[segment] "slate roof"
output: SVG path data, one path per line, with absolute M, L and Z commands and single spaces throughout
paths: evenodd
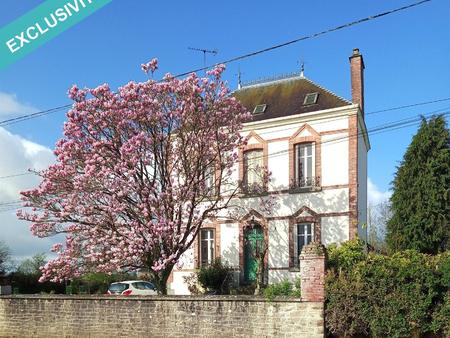
M 259 121 L 322 110 L 346 106 L 353 103 L 336 95 L 306 78 L 299 75 L 295 75 L 286 78 L 247 85 L 246 85 L 232 93 L 251 113 L 256 105 L 267 104 L 266 110 L 261 114 L 254 115 L 253 121 Z M 303 105 L 305 96 L 311 93 L 318 93 L 317 103 L 309 105 Z

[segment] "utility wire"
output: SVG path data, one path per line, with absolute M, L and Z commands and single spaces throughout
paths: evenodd
M 391 111 L 396 110 L 413 107 L 431 104 L 440 102 L 449 101 L 450 99 L 450 98 L 442 98 L 444 99 L 439 99 L 417 103 L 406 105 L 390 108 L 370 112 L 365 115 L 377 114 L 378 113 Z
M 446 107 L 441 109 L 436 110 L 423 115 L 421 114 L 415 116 L 402 119 L 375 126 L 373 129 L 369 129 L 365 132 L 369 135 L 377 134 L 385 129 L 390 130 L 400 129 L 395 127 L 401 127 L 401 128 L 415 125 L 416 123 L 421 121 L 421 116 L 425 117 L 429 117 L 439 112 L 441 112 L 443 116 L 447 116 L 450 112 L 446 111 L 442 112 L 443 110 L 448 110 L 450 107 Z M 320 144 L 331 143 L 336 143 L 345 141 L 354 137 L 359 137 L 364 135 L 364 132 L 361 131 L 355 135 L 346 135 L 342 137 L 320 142 Z M 315 125 L 319 124 L 338 120 L 343 119 L 348 119 L 347 115 L 332 119 L 326 118 L 321 118 L 313 121 Z M 32 172 L 25 172 L 23 173 L 15 174 L 4 176 L 0 176 L 0 179 L 4 179 L 32 174 L 35 174 Z M 411 107 L 423 104 L 445 101 L 446 99 L 430 101 L 423 103 L 407 105 L 402 107 Z M 260 136 L 280 132 L 276 129 L 275 131 L 259 132 L 258 135 Z M 274 156 L 281 155 L 286 152 L 286 149 L 278 152 L 273 153 L 269 156 Z M 296 130 L 300 127 L 297 126 L 289 128 L 284 128 L 283 131 L 292 130 Z M 386 109 L 382 111 L 388 111 L 393 110 L 398 108 L 396 107 L 392 108 Z M 323 121 L 315 122 L 318 120 L 325 120 Z
M 359 24 L 372 20 L 376 19 L 398 12 L 412 8 L 423 4 L 432 1 L 430 0 L 422 0 L 409 5 L 404 6 L 391 10 L 370 16 L 360 19 L 338 26 L 331 28 L 312 34 L 304 36 L 282 43 L 235 57 L 216 63 L 219 64 L 226 64 L 258 55 L 267 52 L 287 46 L 302 41 L 314 38 Z M 200 68 L 175 75 L 174 77 L 180 77 L 206 70 L 213 68 L 216 64 Z
M 42 111 L 37 112 L 30 114 L 20 116 L 0 121 L 0 126 L 4 126 L 12 124 L 17 123 L 30 119 L 35 118 L 54 113 L 61 111 L 72 106 L 72 104 L 67 104 L 69 105 L 65 105 L 57 107 Z
M 391 126 L 387 127 L 381 127 L 367 132 L 373 134 L 377 134 L 390 131 L 412 126 L 417 124 L 421 121 L 421 117 L 412 120 L 406 121 L 400 123 L 396 123 Z M 18 209 L 23 208 L 21 199 L 16 201 L 6 202 L 0 203 L 0 213 L 5 212 L 13 211 Z M 359 133 L 358 134 L 329 140 L 320 142 L 320 144 L 331 143 L 337 143 L 352 139 L 353 138 L 357 138 L 363 134 Z M 272 153 L 266 157 L 271 158 L 283 155 L 290 152 L 290 150 L 283 150 L 278 152 Z M 450 114 L 450 111 L 443 114 L 441 114 L 445 116 Z M 235 162 L 240 164 L 241 159 Z M 265 156 L 260 156 L 261 159 Z
M 2 206 L 14 204 L 21 203 L 21 200 L 13 200 L 15 201 L 1 202 L 0 201 L 0 206 Z
M 23 173 L 15 174 L 4 176 L 0 176 L 0 179 L 4 179 L 17 177 L 22 176 L 34 174 L 30 172 L 25 172 Z
M 5 179 L 17 177 L 28 175 L 35 175 L 39 173 L 39 170 L 35 169 L 28 169 L 28 171 L 20 173 L 7 175 L 3 176 L 0 176 L 0 179 Z
M 277 49 L 302 41 L 314 38 L 359 24 L 405 10 L 418 6 L 431 1 L 432 0 L 422 0 L 409 5 L 404 6 L 391 10 L 356 20 L 342 25 L 331 28 L 309 35 L 304 36 L 259 50 L 231 58 L 217 63 L 218 64 L 228 64 L 233 62 L 251 57 Z M 69 104 L 47 110 L 0 121 L 0 126 L 12 124 L 24 121 L 25 120 L 42 116 L 57 112 L 57 111 L 71 107 L 73 105 Z M 175 75 L 173 77 L 180 77 L 210 69 L 217 64 L 214 64 Z M 443 99 L 442 101 L 450 99 Z
M 430 113 L 416 116 L 412 118 L 408 118 L 399 120 L 386 124 L 379 125 L 374 128 L 367 131 L 367 133 L 372 135 L 399 129 L 412 126 L 417 124 L 421 122 L 422 117 L 430 117 L 434 112 Z M 362 131 L 354 135 L 348 135 L 324 141 L 316 143 L 322 145 L 329 143 L 338 143 L 353 139 L 358 138 L 364 134 Z M 13 200 L 15 201 L 4 202 L 0 202 L 0 212 L 2 212 L 1 207 L 9 208 L 10 207 L 14 209 L 2 210 L 4 211 L 15 210 L 14 205 L 22 203 L 22 200 Z M 290 152 L 289 148 L 288 150 L 281 150 L 277 152 L 272 153 L 265 157 L 271 158 L 280 156 Z M 450 111 L 448 111 L 442 114 L 444 116 L 449 115 Z M 263 155 L 258 158 L 263 158 L 266 156 Z M 241 159 L 235 162 L 240 163 Z M 258 157 L 254 158 L 257 159 Z
M 63 109 L 73 106 L 70 104 L 66 105 L 26 115 L 24 115 L 14 118 L 6 120 L 0 121 L 0 126 L 5 126 L 11 124 L 18 123 L 30 119 L 35 118 L 57 112 Z M 384 109 L 365 113 L 366 116 L 369 115 L 396 110 L 407 108 L 420 106 L 447 101 L 450 101 L 450 98 L 444 98 L 440 99 L 437 99 L 429 101 L 420 102 L 407 105 L 398 106 Z M 347 118 L 347 116 L 342 116 L 328 121 L 334 121 Z M 21 175 L 20 174 L 14 175 L 0 177 L 0 179 L 12 177 Z M 28 174 L 27 172 L 22 175 Z M 315 119 L 316 121 L 321 119 Z M 327 120 L 323 123 L 328 122 Z
M 367 130 L 368 135 L 378 134 L 380 133 L 403 128 L 413 126 L 421 122 L 422 117 L 429 117 L 434 114 L 432 113 L 422 115 L 422 114 L 412 118 L 404 119 L 392 122 L 392 123 L 380 125 L 373 128 L 374 129 Z M 316 143 L 321 145 L 331 143 L 329 144 L 334 144 L 344 142 L 352 139 L 356 139 L 364 135 L 364 132 L 359 132 L 354 135 L 347 135 L 340 137 L 324 141 L 318 142 Z M 266 156 L 268 157 L 274 157 L 283 155 L 291 150 L 281 150 L 279 151 Z M 446 116 L 450 114 L 450 110 L 441 114 L 442 116 Z M 260 158 L 264 158 L 263 154 Z
M 313 125 L 317 125 L 325 123 L 348 119 L 348 115 L 343 115 L 335 118 L 330 118 L 326 116 L 312 119 L 309 120 L 309 124 Z M 259 136 L 272 134 L 274 133 L 278 133 L 281 131 L 279 130 L 269 130 L 271 131 L 266 131 L 256 132 Z M 426 115 L 435 114 L 441 112 L 446 112 L 444 111 L 450 110 L 450 106 L 446 106 L 446 107 L 436 110 L 432 111 Z M 277 127 L 281 127 L 285 126 L 290 125 L 293 123 L 291 122 L 285 122 L 283 123 L 279 123 L 278 122 Z M 292 130 L 296 130 L 300 127 L 297 125 L 292 127 L 287 128 L 283 128 L 282 131 Z M 385 111 L 394 110 L 392 109 L 388 109 Z M 409 118 L 405 118 L 407 119 L 411 118 L 410 116 Z M 388 124 L 390 123 L 392 122 L 388 122 Z M 256 129 L 251 129 L 254 130 Z

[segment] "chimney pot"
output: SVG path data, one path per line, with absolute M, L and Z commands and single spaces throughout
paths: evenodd
M 352 54 L 349 59 L 350 60 L 351 80 L 352 102 L 360 105 L 361 113 L 364 118 L 364 65 L 363 57 L 360 52 L 359 48 L 354 48 Z

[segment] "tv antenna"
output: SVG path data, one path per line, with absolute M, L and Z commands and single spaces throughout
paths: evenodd
M 240 69 L 240 68 L 239 66 L 237 75 L 238 79 L 238 89 L 239 91 L 242 87 L 242 74 L 243 74 Z
M 297 64 L 301 65 L 300 66 L 300 77 L 302 77 L 302 78 L 306 76 L 304 76 L 305 66 L 305 62 L 302 58 L 301 60 L 297 61 Z
M 217 55 L 218 51 L 216 49 L 212 50 L 198 48 L 188 47 L 189 51 L 190 50 L 201 52 L 203 53 L 203 57 L 204 67 L 206 67 L 207 66 L 206 61 L 206 54 L 209 53 L 207 54 Z

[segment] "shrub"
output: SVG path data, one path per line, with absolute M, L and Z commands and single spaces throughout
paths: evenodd
M 201 293 L 202 293 L 201 287 L 199 284 L 197 274 L 193 273 L 183 277 L 183 279 L 186 284 L 189 291 L 191 295 L 197 295 Z
M 333 334 L 340 337 L 349 337 L 357 335 L 367 335 L 369 324 L 365 315 L 367 312 L 367 303 L 364 301 L 366 296 L 363 283 L 354 280 L 346 274 L 342 273 L 336 276 L 332 273 L 328 273 L 326 279 L 326 292 L 327 296 L 326 311 L 326 325 L 329 331 Z
M 256 284 L 255 283 L 253 284 L 245 285 L 241 285 L 237 287 L 234 287 L 230 288 L 229 293 L 232 295 L 255 295 Z
M 430 330 L 435 333 L 441 332 L 446 337 L 450 337 L 450 291 L 447 291 L 444 297 L 443 301 L 436 305 L 435 310 L 432 315 L 432 321 L 430 326 Z
M 42 283 L 38 281 L 40 276 L 36 274 L 27 274 L 19 272 L 14 272 L 9 275 L 9 277 L 13 288 L 17 293 L 24 294 L 49 293 L 58 293 L 56 294 L 64 293 L 64 284 L 62 283 L 46 282 Z
M 271 284 L 267 286 L 264 290 L 264 295 L 267 299 L 272 300 L 277 296 L 281 296 L 300 297 L 300 280 L 301 279 L 297 278 L 294 284 L 287 280 L 284 280 L 278 283 Z
M 364 243 L 359 239 L 355 239 L 346 242 L 338 246 L 335 244 L 330 245 L 327 250 L 328 254 L 328 267 L 331 268 L 338 269 L 346 271 L 350 270 L 354 265 L 366 258 L 366 253 Z
M 229 287 L 230 277 L 232 270 L 227 264 L 222 263 L 222 261 L 218 258 L 210 265 L 201 268 L 197 273 L 197 277 L 198 281 L 204 289 L 216 292 L 223 293 L 227 291 Z
M 370 331 L 376 336 L 389 335 L 399 337 L 408 336 L 417 331 L 427 332 L 430 321 L 430 311 L 438 295 L 438 280 L 429 256 L 424 255 L 412 250 L 408 250 L 391 256 L 369 255 L 366 262 L 362 262 L 355 267 L 356 278 L 364 282 L 367 292 L 367 300 L 370 307 L 368 314 Z
M 329 331 L 335 335 L 344 336 L 367 335 L 375 337 L 406 337 L 429 333 L 441 334 L 445 336 L 449 334 L 449 320 L 450 316 L 449 299 L 450 253 L 446 252 L 438 256 L 425 255 L 413 250 L 402 251 L 389 256 L 374 253 L 366 254 L 358 254 L 358 245 L 351 243 L 331 250 L 330 256 L 333 264 L 326 277 L 326 324 Z

